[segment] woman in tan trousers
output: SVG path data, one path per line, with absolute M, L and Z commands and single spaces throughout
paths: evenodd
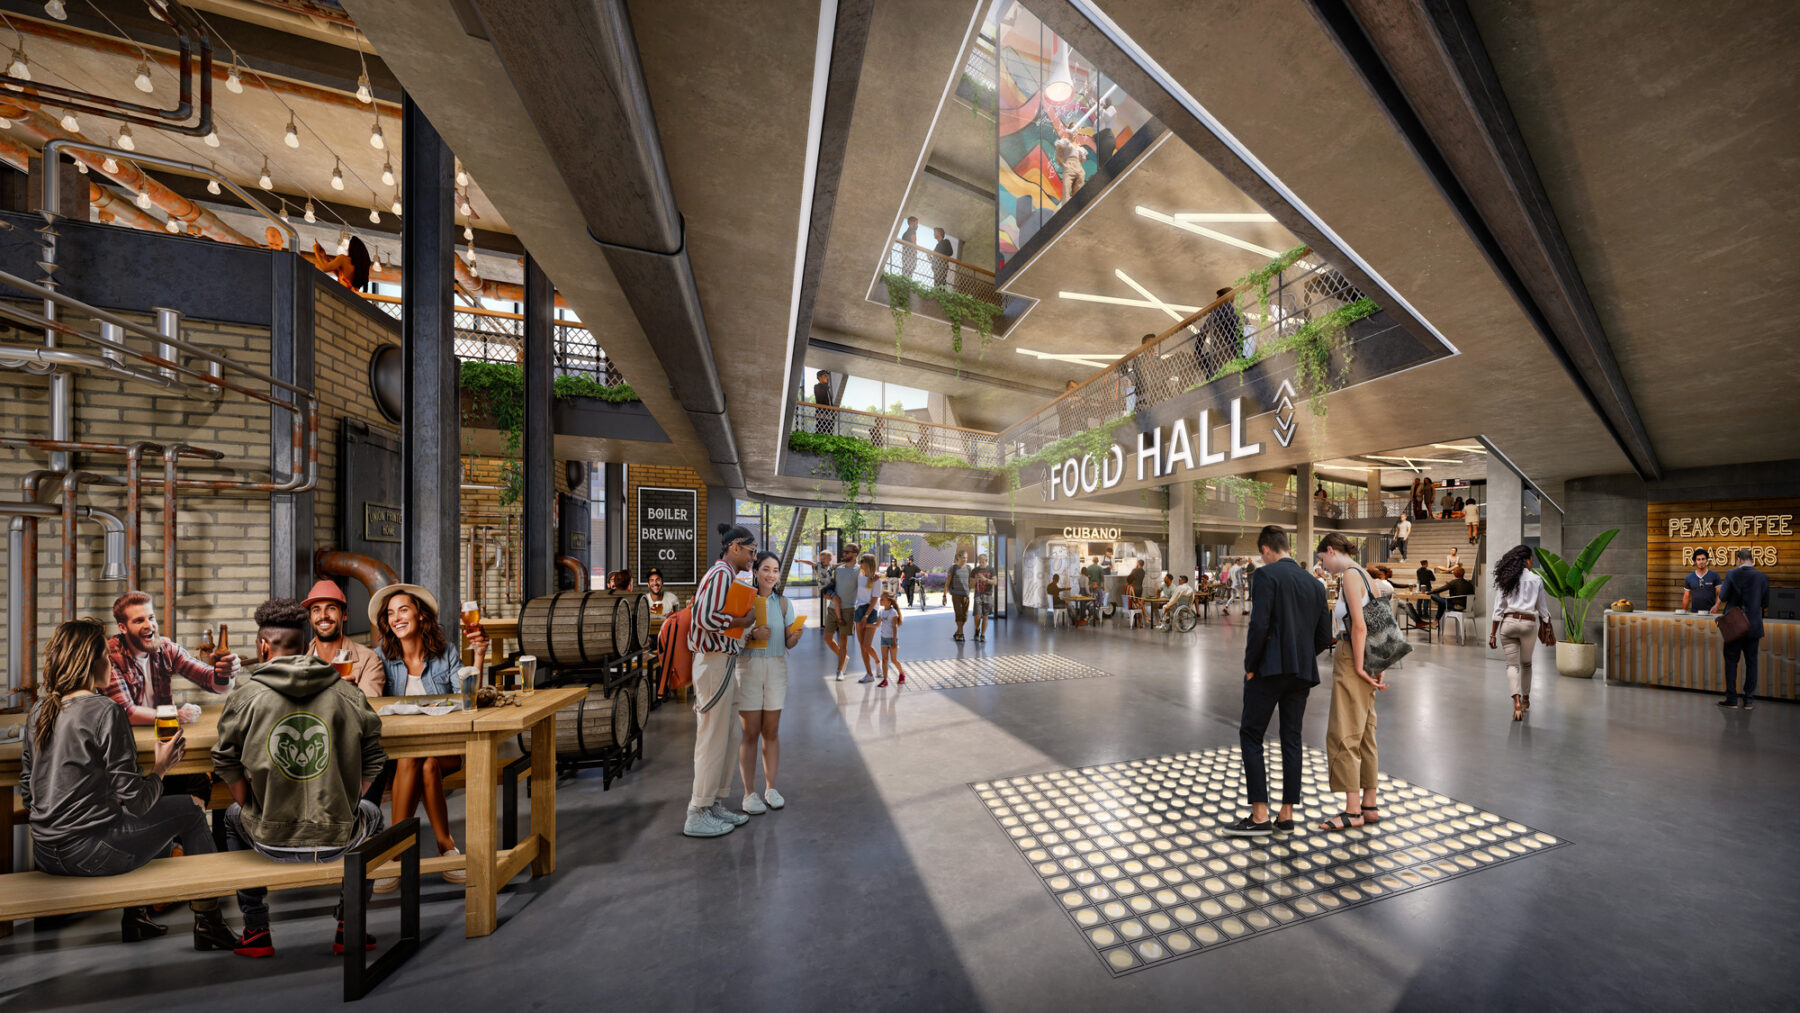
M 1344 810 L 1318 825 L 1320 830 L 1342 830 L 1379 822 L 1375 695 L 1389 686 L 1384 679 L 1369 676 L 1362 662 L 1367 633 L 1362 608 L 1371 593 L 1370 577 L 1356 561 L 1354 548 L 1343 535 L 1332 531 L 1317 545 L 1323 567 L 1339 580 L 1338 604 L 1334 610 L 1334 629 L 1341 631 L 1334 656 L 1333 681 L 1326 740 L 1330 790 L 1345 794 Z

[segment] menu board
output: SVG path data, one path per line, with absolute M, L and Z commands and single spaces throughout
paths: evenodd
M 697 581 L 700 544 L 697 514 L 697 492 L 691 488 L 671 488 L 640 486 L 637 490 L 636 518 L 638 579 L 643 582 L 651 568 L 660 569 L 665 585 L 692 585 Z
M 1669 610 L 1680 608 L 1684 577 L 1693 571 L 1694 550 L 1707 549 L 1712 569 L 1723 572 L 1737 566 L 1735 555 L 1739 548 L 1751 549 L 1756 567 L 1767 575 L 1772 587 L 1800 587 L 1800 499 L 1751 499 L 1652 502 L 1648 505 L 1647 556 L 1648 609 Z M 1604 555 L 1599 570 L 1605 573 Z

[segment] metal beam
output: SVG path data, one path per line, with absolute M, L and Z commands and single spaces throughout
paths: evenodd
M 298 255 L 292 251 L 273 253 L 270 265 L 270 373 L 278 378 L 310 389 L 314 381 L 314 289 L 319 273 L 302 267 Z M 270 595 L 274 597 L 300 597 L 312 582 L 315 503 L 314 492 L 278 493 L 271 495 Z M 270 443 L 273 474 L 286 474 L 293 471 L 293 421 L 287 409 L 270 408 Z
M 618 462 L 607 462 L 603 464 L 604 470 L 604 532 L 605 538 L 603 564 L 608 572 L 625 569 L 626 551 L 626 535 L 628 521 L 626 495 L 626 465 Z
M 1463 0 L 1409 0 L 1405 4 L 1359 0 L 1308 0 L 1313 11 L 1527 315 L 1552 352 L 1643 479 L 1661 478 L 1661 466 L 1596 310 L 1470 12 Z
M 451 257 L 455 257 L 452 210 L 453 158 L 444 141 L 409 96 L 402 101 L 404 227 L 402 241 L 404 262 L 410 266 L 403 276 L 403 348 L 407 397 L 404 410 L 403 573 L 408 581 L 424 586 L 438 596 L 440 608 L 454 612 L 459 603 L 460 537 L 460 395 L 453 332 Z
M 527 599 L 550 594 L 556 589 L 555 489 L 552 418 L 553 349 L 554 311 L 552 285 L 537 261 L 528 254 L 525 259 L 525 289 L 523 349 L 523 470 L 524 595 Z

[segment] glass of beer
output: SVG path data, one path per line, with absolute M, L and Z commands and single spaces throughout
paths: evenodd
M 168 741 L 173 739 L 177 734 L 179 723 L 178 710 L 176 706 L 166 704 L 157 706 L 155 720 L 156 737 L 158 741 Z
M 332 665 L 341 679 L 350 680 L 352 676 L 353 660 L 347 649 L 340 649 L 333 660 Z
M 534 692 L 537 660 L 533 655 L 521 655 L 517 660 L 521 683 L 520 691 L 522 695 L 529 696 Z
M 464 600 L 461 605 L 461 623 L 465 630 L 473 629 L 480 624 L 480 607 L 477 600 Z

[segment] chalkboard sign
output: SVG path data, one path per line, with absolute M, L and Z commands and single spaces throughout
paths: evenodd
M 637 579 L 642 583 L 652 567 L 660 570 L 666 585 L 691 585 L 697 582 L 700 541 L 697 514 L 697 492 L 691 489 L 640 486 L 637 491 L 636 527 L 637 533 Z

